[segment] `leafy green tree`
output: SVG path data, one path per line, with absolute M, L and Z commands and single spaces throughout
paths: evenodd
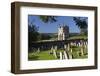
M 46 23 L 50 23 L 48 22 L 52 23 L 57 21 L 56 17 L 57 18 L 56 16 L 39 16 L 42 21 Z
M 85 18 L 79 17 L 73 17 L 73 19 L 78 27 L 80 28 L 81 34 L 87 35 L 87 29 L 88 27 L 87 18 L 83 17 Z
M 32 46 L 32 44 L 33 41 L 37 41 L 39 36 L 38 29 L 33 23 L 29 24 L 28 25 L 28 45 L 30 50 Z

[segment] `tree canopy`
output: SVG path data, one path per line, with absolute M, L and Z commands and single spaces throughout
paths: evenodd
M 52 23 L 57 21 L 56 17 L 57 18 L 56 16 L 39 16 L 41 20 L 45 23 L 50 23 L 48 22 Z
M 81 34 L 87 34 L 87 30 L 88 26 L 87 19 L 86 17 L 82 18 L 83 17 L 73 17 L 73 19 L 78 27 L 80 28 L 81 32 Z

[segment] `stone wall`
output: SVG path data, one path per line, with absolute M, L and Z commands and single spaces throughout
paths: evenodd
M 87 42 L 87 39 L 74 39 L 72 40 L 65 40 L 57 41 L 53 41 L 39 42 L 33 42 L 32 44 L 32 48 L 37 49 L 39 48 L 43 50 L 51 49 L 51 47 L 53 47 L 57 46 L 57 48 L 64 48 L 65 43 L 66 45 L 69 44 L 75 44 L 73 43 L 78 44 L 83 42 Z

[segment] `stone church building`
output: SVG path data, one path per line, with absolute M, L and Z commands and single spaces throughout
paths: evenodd
M 69 27 L 65 25 L 61 26 L 58 28 L 58 40 L 66 40 L 69 36 Z

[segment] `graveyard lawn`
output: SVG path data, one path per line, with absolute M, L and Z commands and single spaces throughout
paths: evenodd
M 59 49 L 61 50 L 56 50 L 57 56 L 57 58 L 54 58 L 56 57 L 52 54 L 50 54 L 50 51 L 52 50 L 44 50 L 46 51 L 41 50 L 40 52 L 30 52 L 28 55 L 28 59 L 29 61 L 36 60 L 55 60 L 59 59 L 59 52 L 63 52 L 64 50 Z M 80 49 L 82 48 L 80 47 L 73 46 L 72 48 L 71 46 L 72 52 L 71 51 L 67 51 L 69 52 L 67 53 L 72 55 L 72 59 L 81 59 L 88 58 L 88 54 L 87 49 L 84 49 L 84 55 L 82 55 Z
M 71 58 L 76 59 L 81 59 L 88 58 L 88 52 L 86 47 L 86 50 L 83 46 L 82 48 L 84 48 L 84 52 L 83 50 L 84 54 L 82 56 L 80 49 L 81 51 L 81 47 L 74 46 L 72 49 L 73 51 L 72 50 L 72 55 L 73 57 Z
M 37 52 L 29 53 L 28 59 L 31 60 L 52 60 L 56 59 L 54 56 L 49 54 L 50 50 L 45 51 Z

